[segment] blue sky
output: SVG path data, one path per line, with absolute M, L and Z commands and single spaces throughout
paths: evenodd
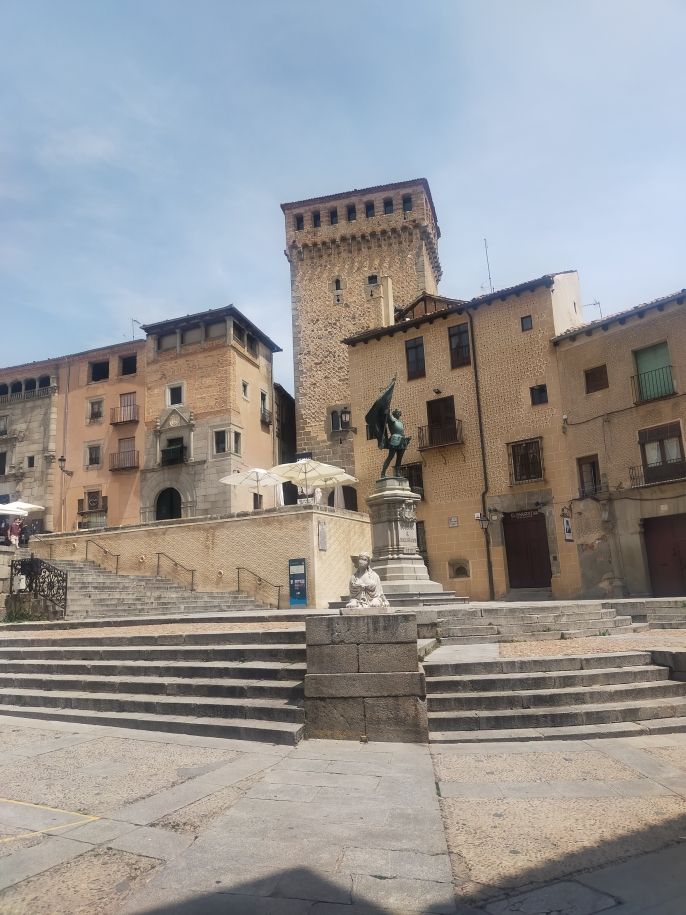
M 130 339 L 132 317 L 144 322 L 233 303 L 283 346 L 275 377 L 292 387 L 289 274 L 285 258 L 281 202 L 425 175 L 431 185 L 441 227 L 442 292 L 470 297 L 488 289 L 482 238 L 488 237 L 494 285 L 501 288 L 554 270 L 579 269 L 585 303 L 599 300 L 606 314 L 686 287 L 684 213 L 686 209 L 686 72 L 683 63 L 686 5 L 682 0 L 350 0 L 185 0 L 0 0 L 0 365 L 9 365 Z

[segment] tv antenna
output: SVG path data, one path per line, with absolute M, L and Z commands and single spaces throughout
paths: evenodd
M 485 255 L 486 259 L 490 291 L 492 294 L 494 290 L 492 282 L 488 249 L 487 239 L 485 238 L 482 240 L 484 241 Z
M 603 315 L 600 302 L 598 300 L 594 300 L 593 302 L 588 304 L 586 307 L 589 308 L 598 308 L 599 313 L 601 320 L 603 317 Z
M 134 340 L 135 338 L 135 325 L 141 326 L 141 322 L 134 318 L 131 318 L 131 329 L 132 335 L 131 339 Z

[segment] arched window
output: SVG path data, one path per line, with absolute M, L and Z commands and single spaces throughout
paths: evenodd
M 3 383 L 4 384 L 0 384 L 0 396 L 7 396 L 9 392 L 8 385 Z
M 179 492 L 173 488 L 166 488 L 160 492 L 156 500 L 155 517 L 156 520 L 169 520 L 181 517 L 181 497 Z
M 38 387 L 41 389 L 46 388 L 50 386 L 50 377 L 46 375 L 39 377 L 38 383 Z
M 34 378 L 24 379 L 24 391 L 35 391 L 37 386 L 36 379 Z
M 341 291 L 342 287 L 341 280 L 338 276 L 334 282 L 334 290 L 337 291 Z
M 18 394 L 22 393 L 22 385 L 21 381 L 13 381 L 10 385 L 10 394 Z

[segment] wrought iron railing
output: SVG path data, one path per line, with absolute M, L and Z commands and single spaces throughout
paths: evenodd
M 118 573 L 120 554 L 116 554 L 106 548 L 95 540 L 89 538 L 86 541 L 85 560 L 89 559 L 89 547 L 95 547 L 108 557 L 112 557 L 114 561 L 114 570 L 116 575 Z
M 260 418 L 262 424 L 268 425 L 272 425 L 272 411 L 262 407 Z
M 30 592 L 48 600 L 66 611 L 68 586 L 68 573 L 45 561 L 32 555 L 29 559 L 11 560 L 10 579 L 10 593 Z
M 162 577 L 162 558 L 173 567 L 174 573 L 180 569 L 181 571 L 190 575 L 190 591 L 194 591 L 194 579 L 196 570 L 188 568 L 179 563 L 167 554 L 162 552 L 156 552 L 157 558 L 156 577 Z
M 677 481 L 686 479 L 686 459 L 677 459 L 656 464 L 640 465 L 629 468 L 630 484 L 632 488 L 648 485 Z
M 279 610 L 281 603 L 281 594 L 282 586 L 268 581 L 251 570 L 244 567 L 237 567 L 237 585 L 238 591 L 244 590 L 256 599 L 265 600 L 263 601 Z M 262 597 L 265 588 L 269 593 L 269 598 Z M 276 593 L 276 601 L 274 604 L 274 588 Z M 243 589 L 241 586 L 241 577 L 243 584 Z M 250 587 L 250 591 L 246 590 Z
M 111 453 L 109 457 L 109 467 L 110 471 L 125 470 L 138 468 L 139 464 L 139 452 L 136 450 L 129 450 Z
M 651 371 L 637 374 L 631 378 L 633 397 L 635 403 L 640 403 L 672 395 L 676 393 L 672 370 L 672 365 L 667 365 Z
M 186 445 L 173 445 L 161 449 L 161 465 L 170 465 L 184 463 L 186 459 Z
M 139 406 L 136 404 L 127 405 L 118 407 L 112 407 L 110 413 L 110 424 L 120 424 L 140 421 L 139 420 Z
M 441 424 L 431 424 L 424 426 L 418 427 L 418 446 L 420 450 L 446 445 L 463 443 L 463 434 L 462 421 L 456 419 L 451 422 L 445 422 Z

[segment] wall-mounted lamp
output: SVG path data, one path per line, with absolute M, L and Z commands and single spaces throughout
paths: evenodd
M 480 513 L 475 513 L 474 518 L 479 524 L 482 530 L 486 531 L 489 525 L 490 521 L 488 516 L 483 514 L 479 512 Z
M 437 396 L 441 394 L 442 392 L 443 391 L 439 388 L 434 388 L 433 391 L 433 393 Z
M 69 477 L 73 476 L 74 472 L 69 470 L 65 469 L 66 465 L 66 459 L 63 455 L 59 457 L 57 462 L 60 470 L 62 473 Z

